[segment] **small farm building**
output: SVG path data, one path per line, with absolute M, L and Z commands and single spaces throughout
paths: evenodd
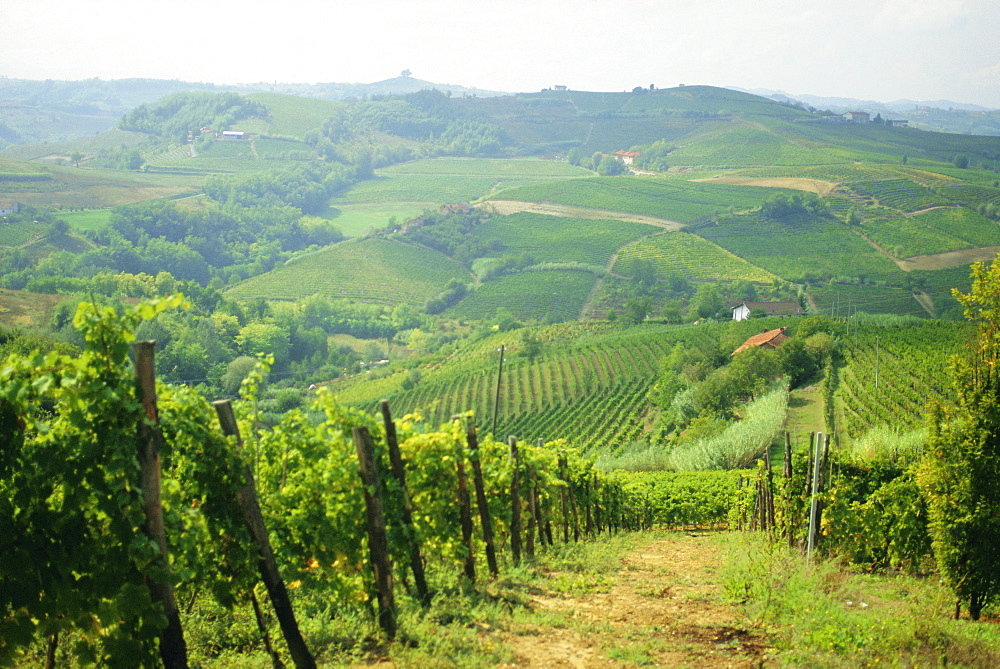
M 469 204 L 464 202 L 459 203 L 442 204 L 439 209 L 439 213 L 444 214 L 469 213 L 473 211 L 473 207 Z
M 615 152 L 615 158 L 625 164 L 629 165 L 633 164 L 634 159 L 642 155 L 638 152 L 632 152 L 621 150 Z
M 861 111 L 853 111 L 842 114 L 847 121 L 855 123 L 870 123 L 870 117 L 869 113 Z
M 796 302 L 760 302 L 744 301 L 733 307 L 733 320 L 737 321 L 741 321 L 750 317 L 752 311 L 756 309 L 763 310 L 767 316 L 800 316 L 806 314 L 801 306 Z
M 222 131 L 222 139 L 240 140 L 244 139 L 246 134 L 244 131 Z
M 0 216 L 4 216 L 19 213 L 20 209 L 20 204 L 8 199 L 0 199 Z
M 753 347 L 768 349 L 774 349 L 790 339 L 785 333 L 787 325 L 779 328 L 771 330 L 766 330 L 760 334 L 752 336 L 749 338 L 730 355 L 733 356 L 743 351 Z

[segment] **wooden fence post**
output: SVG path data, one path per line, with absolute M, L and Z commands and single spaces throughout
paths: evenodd
M 512 475 L 510 491 L 511 501 L 511 523 L 510 527 L 511 537 L 511 549 L 513 561 L 515 566 L 520 564 L 521 556 L 521 509 L 520 486 L 520 465 L 516 437 L 510 436 L 508 440 L 512 469 Z
M 244 465 L 245 486 L 236 494 L 243 521 L 257 547 L 259 572 L 273 606 L 295 667 L 313 669 L 316 665 L 315 660 L 305 643 L 298 626 L 286 587 L 280 574 L 260 507 L 254 477 L 249 465 Z M 213 403 L 224 435 L 234 437 L 238 452 L 242 454 L 243 442 L 230 400 L 220 400 Z
M 394 475 L 401 488 L 402 494 L 402 520 L 410 545 L 410 567 L 413 574 L 419 600 L 424 607 L 430 605 L 430 594 L 426 579 L 421 551 L 421 545 L 414 528 L 412 506 L 405 479 L 405 468 L 399 447 L 395 424 L 392 419 L 388 400 L 382 399 L 380 404 L 391 467 Z
M 160 455 L 162 444 L 162 435 L 159 427 L 155 378 L 155 341 L 146 341 L 133 343 L 138 394 L 145 416 L 139 420 L 138 430 L 139 444 L 140 482 L 145 520 L 144 532 L 158 545 L 164 571 L 169 573 L 169 556 L 165 530 L 161 497 L 161 472 Z M 160 632 L 160 655 L 165 667 L 169 669 L 187 667 L 186 647 L 174 590 L 168 578 L 161 584 L 151 579 L 147 580 L 153 601 L 162 604 L 167 621 L 167 627 Z
M 363 484 L 369 542 L 369 554 L 374 574 L 377 599 L 379 624 L 389 640 L 394 640 L 396 632 L 396 612 L 392 584 L 392 572 L 381 492 L 381 484 L 374 452 L 374 444 L 366 427 L 353 427 L 352 434 L 359 460 L 359 470 Z
M 492 577 L 497 577 L 499 573 L 495 549 L 492 522 L 489 512 L 488 501 L 486 496 L 475 424 L 471 417 L 466 422 L 466 438 L 471 461 L 478 508 L 486 550 L 487 564 Z
M 563 481 L 564 485 L 560 486 L 560 501 L 564 543 L 569 543 L 569 522 L 567 496 L 567 488 L 569 484 L 567 472 L 567 460 L 565 456 L 565 450 L 558 460 L 559 474 L 560 479 Z

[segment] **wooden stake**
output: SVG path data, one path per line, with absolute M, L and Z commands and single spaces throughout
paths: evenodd
M 155 341 L 133 343 L 138 392 L 145 416 L 139 423 L 139 445 L 140 480 L 145 518 L 145 533 L 157 543 L 162 559 L 162 569 L 169 574 L 169 555 L 162 509 L 160 484 L 161 476 L 160 454 L 162 445 L 162 435 L 159 427 L 155 378 Z M 187 667 L 186 647 L 174 591 L 168 577 L 161 583 L 147 579 L 153 600 L 162 604 L 168 625 L 160 634 L 160 655 L 165 667 L 170 669 Z
M 403 497 L 402 520 L 410 545 L 410 565 L 420 602 L 425 606 L 429 605 L 431 599 L 425 575 L 420 543 L 414 528 L 412 507 L 405 479 L 405 468 L 399 447 L 395 424 L 391 416 L 388 400 L 383 399 L 379 402 L 386 434 L 386 439 L 392 471 L 401 488 Z
M 359 459 L 360 474 L 363 483 L 369 541 L 369 554 L 374 574 L 379 613 L 378 614 L 379 623 L 389 640 L 394 640 L 396 632 L 396 612 L 392 584 L 392 571 L 389 553 L 380 481 L 374 451 L 374 444 L 366 427 L 353 427 L 352 434 Z
M 520 486 L 520 469 L 519 456 L 515 436 L 510 436 L 508 440 L 512 467 L 512 475 L 510 491 L 511 503 L 511 549 L 513 561 L 515 566 L 520 564 L 521 556 L 521 509 Z
M 474 582 L 476 577 L 475 568 L 475 553 L 473 541 L 473 527 L 471 513 L 471 505 L 464 463 L 464 453 L 460 453 L 456 461 L 459 499 L 460 521 L 461 529 L 466 550 L 464 562 L 464 574 L 470 581 Z M 460 443 L 457 450 L 461 451 Z
M 478 509 L 483 533 L 483 537 L 486 549 L 487 564 L 492 577 L 497 577 L 499 573 L 494 542 L 494 537 L 491 517 L 489 511 L 482 471 L 475 423 L 470 417 L 466 423 L 466 437 L 472 469 Z
M 313 669 L 316 665 L 315 660 L 305 643 L 297 623 L 287 590 L 279 571 L 261 510 L 252 470 L 246 465 L 243 472 L 247 484 L 236 494 L 243 521 L 258 549 L 258 569 L 270 599 L 294 664 L 301 669 Z M 220 400 L 213 403 L 224 435 L 235 437 L 237 451 L 242 454 L 243 444 L 236 418 L 229 400 Z

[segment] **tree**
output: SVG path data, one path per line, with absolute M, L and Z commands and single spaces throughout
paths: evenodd
M 633 298 L 626 301 L 623 308 L 622 320 L 629 324 L 638 324 L 644 321 L 652 309 L 652 299 L 649 295 L 644 297 Z
M 73 151 L 70 155 L 70 159 L 75 165 L 75 166 L 79 168 L 81 162 L 85 155 L 78 151 Z
M 969 161 L 968 157 L 963 154 L 959 154 L 954 157 L 953 162 L 954 167 L 961 169 L 965 169 L 968 167 Z
M 405 70 L 401 71 L 400 75 L 405 78 L 412 76 L 412 72 L 408 69 L 403 69 Z
M 928 525 L 938 569 L 957 597 L 956 616 L 963 602 L 967 604 L 971 619 L 978 620 L 982 609 L 1000 593 L 1000 367 L 996 363 L 1000 356 L 1000 257 L 988 267 L 981 263 L 972 265 L 972 287 L 968 294 L 952 290 L 963 308 L 965 317 L 977 326 L 977 336 L 965 355 L 953 357 L 950 371 L 958 400 L 954 407 L 932 402 L 929 413 L 928 453 L 920 467 L 917 479 L 928 506 Z
M 628 170 L 627 166 L 622 162 L 609 155 L 601 156 L 600 160 L 596 166 L 596 171 L 602 176 L 616 176 L 626 174 Z

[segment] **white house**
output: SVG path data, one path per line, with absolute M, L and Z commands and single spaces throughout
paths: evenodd
M 4 216 L 19 213 L 20 209 L 20 204 L 8 199 L 0 199 L 0 216 Z
M 734 321 L 741 321 L 749 318 L 753 310 L 758 309 L 763 310 L 767 316 L 795 316 L 806 315 L 801 306 L 796 302 L 760 302 L 744 301 L 732 308 Z

